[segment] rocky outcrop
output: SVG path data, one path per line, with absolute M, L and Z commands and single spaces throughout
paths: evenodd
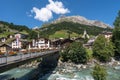
M 57 23 L 65 21 L 70 22 L 78 23 L 91 26 L 95 26 L 105 28 L 111 28 L 111 26 L 100 21 L 96 20 L 90 20 L 82 16 L 70 16 L 66 17 L 63 17 L 59 18 L 51 23 Z

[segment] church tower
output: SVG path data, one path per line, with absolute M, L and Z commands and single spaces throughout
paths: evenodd
M 84 30 L 84 34 L 83 34 L 82 38 L 88 38 L 89 40 L 89 35 L 88 35 L 86 30 Z

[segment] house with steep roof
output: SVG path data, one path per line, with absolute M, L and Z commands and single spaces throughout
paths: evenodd
M 49 49 L 50 47 L 50 40 L 45 38 L 38 38 L 40 39 L 35 39 L 37 40 L 33 39 L 32 42 L 30 42 L 28 50 L 29 49 Z
M 25 34 L 17 32 L 17 33 L 14 34 L 15 39 L 17 37 L 21 39 L 25 39 L 29 36 L 26 34 Z
M 112 36 L 112 32 L 105 31 L 104 30 L 101 34 L 105 36 L 105 38 L 110 39 Z
M 4 44 L 0 44 L 0 52 L 4 53 L 8 52 L 12 50 L 12 48 L 10 44 L 8 44 L 2 43 Z
M 12 49 L 21 49 L 22 47 L 22 42 L 18 39 L 17 41 L 16 39 L 12 41 L 11 46 L 12 44 Z
M 1 37 L 0 39 L 1 41 L 0 42 L 4 43 L 5 41 L 6 43 L 7 38 L 5 37 Z
M 83 44 L 84 47 L 89 48 L 91 49 L 97 37 L 92 37 L 94 38 L 90 38 L 86 44 Z

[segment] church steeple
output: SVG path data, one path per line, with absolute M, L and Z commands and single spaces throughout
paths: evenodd
M 85 38 L 89 38 L 89 35 L 88 35 L 86 30 L 85 29 L 82 37 Z

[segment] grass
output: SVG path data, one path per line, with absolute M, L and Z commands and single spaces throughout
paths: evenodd
M 28 35 L 28 32 L 24 30 L 23 31 L 19 33 L 24 34 Z
M 67 30 L 60 30 L 62 31 L 58 31 L 54 33 L 54 34 L 49 36 L 50 40 L 52 38 L 68 38 L 68 35 Z M 79 35 L 73 32 L 72 33 L 70 36 L 73 37 L 75 37 Z
M 14 32 L 5 32 L 1 34 L 0 33 L 0 38 L 5 37 L 6 37 L 11 34 L 14 34 Z
M 86 47 L 87 54 L 88 52 L 88 56 L 91 60 L 93 52 L 92 49 L 87 49 Z
M 0 33 L 0 38 L 5 37 L 7 37 L 8 35 L 12 35 L 16 32 L 13 31 L 13 32 L 8 31 L 10 32 L 7 31 L 5 32 L 1 34 Z M 25 31 L 24 31 L 20 32 L 20 33 L 28 35 L 29 34 Z

